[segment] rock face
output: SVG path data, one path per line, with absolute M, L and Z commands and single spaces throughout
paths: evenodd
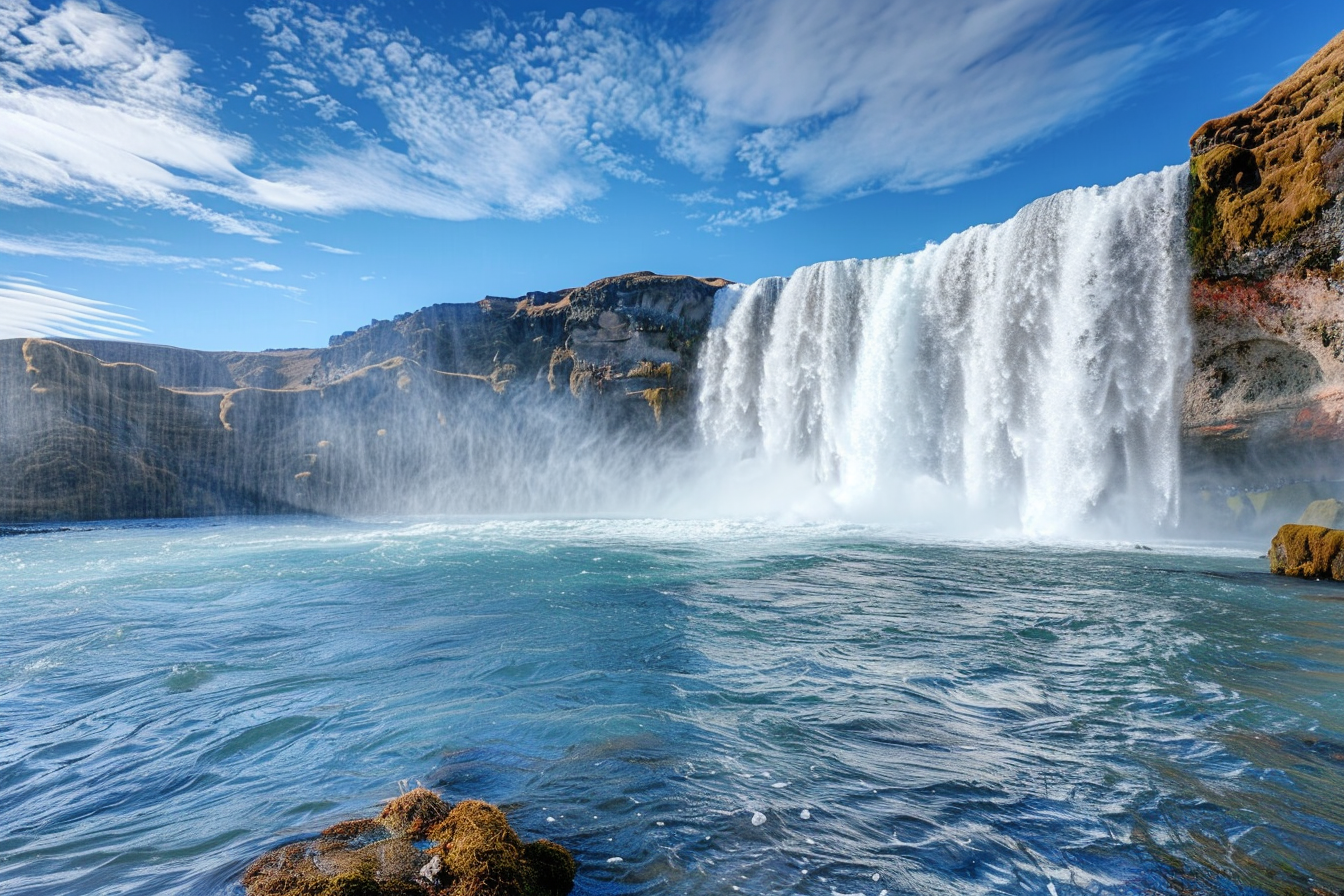
M 606 279 L 578 289 L 461 305 L 436 305 L 335 338 L 326 349 L 215 354 L 133 343 L 34 339 L 0 341 L 0 523 L 290 512 L 524 511 L 532 506 L 583 509 L 601 505 L 603 482 L 591 481 L 593 464 L 578 462 L 585 453 L 605 450 L 613 456 L 609 479 L 638 475 L 634 466 L 687 434 L 684 404 L 696 347 L 708 328 L 715 293 L 724 281 L 639 273 Z M 640 440 L 644 452 L 621 451 L 623 440 Z
M 1190 249 L 1195 271 L 1191 302 L 1195 337 L 1192 378 L 1186 391 L 1183 424 L 1188 516 L 1255 529 L 1295 518 L 1311 499 L 1344 497 L 1340 442 L 1344 434 L 1344 138 L 1344 33 L 1251 108 L 1203 125 L 1191 139 Z

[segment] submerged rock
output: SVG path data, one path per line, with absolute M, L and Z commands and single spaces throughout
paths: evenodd
M 1288 524 L 1281 527 L 1274 537 L 1268 554 L 1271 572 L 1275 574 L 1300 577 L 1344 581 L 1344 530 L 1327 528 L 1322 526 Z
M 568 896 L 578 867 L 566 849 L 545 839 L 524 844 L 495 805 L 468 799 L 450 808 L 436 793 L 420 787 L 391 801 L 377 818 L 343 822 L 325 830 L 315 838 L 281 847 L 262 856 L 245 871 L 242 882 L 248 896 L 508 896 Z

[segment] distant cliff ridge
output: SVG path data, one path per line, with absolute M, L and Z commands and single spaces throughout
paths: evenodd
M 0 341 L 0 519 L 8 522 L 289 512 L 480 512 L 598 510 L 628 494 L 651 453 L 688 438 L 684 407 L 696 347 L 708 328 L 715 292 L 726 281 L 641 273 L 605 279 L 582 288 L 460 305 L 437 305 L 337 337 L 328 348 L 250 353 L 204 352 L 135 343 L 33 339 Z M 622 440 L 640 441 L 642 450 L 622 450 Z

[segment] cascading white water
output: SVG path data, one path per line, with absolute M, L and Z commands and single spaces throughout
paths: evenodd
M 1031 533 L 1064 533 L 1093 520 L 1157 526 L 1175 522 L 1178 501 L 1180 396 L 1189 366 L 1189 269 L 1185 247 L 1187 168 L 1179 165 L 1107 188 L 1078 189 L 1038 200 L 1001 225 L 975 227 L 916 253 L 876 260 L 829 262 L 800 269 L 792 276 L 727 287 L 716 298 L 713 324 L 699 364 L 698 426 L 710 445 L 762 466 L 802 462 L 842 505 L 900 504 L 912 483 L 932 481 L 966 505 L 1007 518 Z

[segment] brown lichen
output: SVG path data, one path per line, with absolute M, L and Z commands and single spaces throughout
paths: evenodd
M 662 378 L 670 381 L 674 374 L 674 367 L 669 361 L 656 366 L 652 361 L 645 360 L 632 369 L 626 374 L 626 378 Z
M 648 389 L 630 392 L 629 395 L 637 395 L 643 398 L 652 410 L 657 424 L 661 424 L 663 412 L 668 405 L 681 397 L 680 391 L 669 387 L 657 387 Z
M 465 800 L 453 807 L 446 819 L 431 832 L 431 838 L 441 843 L 438 850 L 451 883 L 447 891 L 450 896 L 522 896 L 529 891 L 529 874 L 525 866 L 522 843 L 498 808 L 478 800 Z
M 575 356 L 572 350 L 565 348 L 556 348 L 552 353 L 549 363 L 547 379 L 550 390 L 553 392 L 557 389 L 556 372 L 557 366 L 561 365 L 567 362 L 572 365 L 575 360 Z

